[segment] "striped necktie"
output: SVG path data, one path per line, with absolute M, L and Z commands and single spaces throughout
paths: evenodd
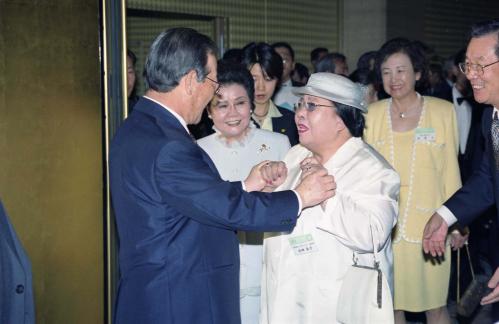
M 493 117 L 493 118 L 491 126 L 491 135 L 493 147 L 494 155 L 495 160 L 496 170 L 499 171 L 499 120 L 497 114 L 499 114 L 495 111 L 494 110 Z

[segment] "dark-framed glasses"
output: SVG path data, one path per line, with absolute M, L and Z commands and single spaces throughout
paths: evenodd
M 459 63 L 459 68 L 462 73 L 467 74 L 473 71 L 480 75 L 483 75 L 484 71 L 485 68 L 495 64 L 499 62 L 499 60 L 488 64 L 484 65 L 465 62 Z
M 295 103 L 294 108 L 294 110 L 295 112 L 304 108 L 309 112 L 313 112 L 314 111 L 319 107 L 328 107 L 335 108 L 334 106 L 330 105 L 328 105 L 316 104 L 312 102 L 308 102 L 300 101 L 297 103 Z
M 219 82 L 212 79 L 210 77 L 206 76 L 206 79 L 210 80 L 212 82 L 216 85 L 215 90 L 215 94 L 218 94 L 220 89 L 220 84 Z

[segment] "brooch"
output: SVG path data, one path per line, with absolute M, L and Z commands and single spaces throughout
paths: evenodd
M 262 152 L 266 151 L 270 150 L 270 147 L 265 144 L 262 144 L 258 150 L 259 153 L 264 153 Z

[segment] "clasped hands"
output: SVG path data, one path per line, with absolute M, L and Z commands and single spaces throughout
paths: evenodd
M 307 158 L 301 162 L 300 167 L 302 171 L 300 182 L 294 189 L 301 199 L 303 208 L 314 206 L 334 196 L 336 188 L 336 184 L 333 176 L 328 174 L 327 170 L 313 158 Z M 284 162 L 276 161 L 263 161 L 252 168 L 250 174 L 244 182 L 247 191 L 262 191 L 269 192 L 273 191 L 285 181 L 287 176 L 287 168 Z

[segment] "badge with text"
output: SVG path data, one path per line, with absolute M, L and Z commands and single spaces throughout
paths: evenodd
M 435 142 L 436 138 L 435 129 L 433 128 L 416 128 L 415 133 L 415 141 L 418 142 Z
M 315 241 L 314 240 L 313 236 L 310 234 L 306 234 L 304 235 L 292 237 L 288 239 L 291 246 L 295 254 L 296 255 L 300 255 L 319 251 Z

